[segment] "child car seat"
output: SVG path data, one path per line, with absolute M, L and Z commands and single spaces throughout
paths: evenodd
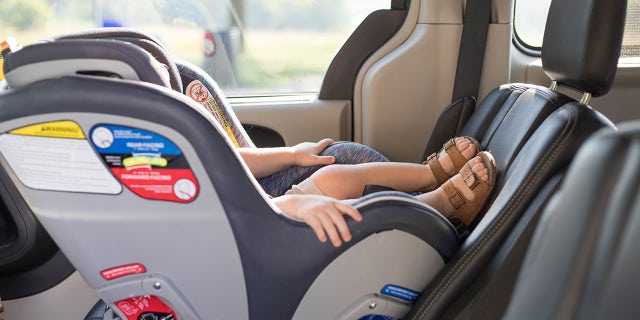
M 448 221 L 428 207 L 403 194 L 361 199 L 360 211 L 371 219 L 363 223 L 349 222 L 354 240 L 338 249 L 318 241 L 312 230 L 303 224 L 278 215 L 238 157 L 226 134 L 211 114 L 190 98 L 161 86 L 137 81 L 81 75 L 74 75 L 23 83 L 0 96 L 0 137 L 2 168 L 8 178 L 2 182 L 24 201 L 86 281 L 123 318 L 129 317 L 133 305 L 144 302 L 185 319 L 209 318 L 215 315 L 224 318 L 251 318 L 332 317 L 339 313 L 350 318 L 364 316 L 371 312 L 372 301 L 378 306 L 375 312 L 397 317 L 407 312 L 410 303 L 430 278 L 427 268 L 436 272 L 455 251 L 458 243 L 456 231 Z M 21 67 L 14 63 L 22 53 L 58 45 L 50 43 L 37 45 L 7 55 L 8 77 Z M 346 282 L 349 288 L 325 298 L 324 292 Z M 96 47 L 105 42 L 97 40 L 64 40 Z M 392 263 L 370 263 L 373 256 Z M 26 158 L 23 145 L 35 152 Z M 117 45 L 130 46 L 126 43 L 111 41 Z

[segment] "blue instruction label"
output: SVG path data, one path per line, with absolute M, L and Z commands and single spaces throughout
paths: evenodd
M 414 302 L 418 297 L 420 293 L 406 288 L 395 285 L 387 284 L 381 291 L 382 294 L 387 295 L 404 300 L 410 302 Z
M 90 138 L 96 150 L 117 180 L 123 184 L 134 193 L 146 199 L 171 201 L 184 203 L 193 201 L 199 194 L 199 186 L 197 180 L 185 156 L 176 144 L 160 134 L 141 129 L 116 125 L 98 124 L 90 130 Z
M 90 134 L 91 140 L 101 154 L 147 154 L 149 153 L 158 154 L 181 155 L 180 150 L 172 142 L 160 135 L 144 130 L 134 128 L 111 125 L 100 125 L 93 128 Z

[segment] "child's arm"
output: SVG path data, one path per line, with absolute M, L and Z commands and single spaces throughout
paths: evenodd
M 290 147 L 266 148 L 239 148 L 238 151 L 254 176 L 260 178 L 270 175 L 292 165 L 304 166 L 323 165 L 331 164 L 336 161 L 334 156 L 319 156 L 318 154 L 335 141 L 331 139 L 324 139 L 316 143 L 306 142 Z
M 307 223 L 314 231 L 321 242 L 325 242 L 329 238 L 334 246 L 339 247 L 342 243 L 342 239 L 346 242 L 351 241 L 351 235 L 343 215 L 347 215 L 357 221 L 361 221 L 363 216 L 353 207 L 344 201 L 336 200 L 328 197 L 317 195 L 285 195 L 274 199 L 273 203 L 289 217 Z

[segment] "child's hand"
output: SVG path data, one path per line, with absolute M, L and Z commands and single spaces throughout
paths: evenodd
M 343 215 L 347 215 L 357 221 L 362 221 L 362 216 L 355 208 L 343 201 L 339 201 L 328 197 L 316 195 L 289 195 L 279 197 L 274 200 L 275 204 L 287 215 L 291 217 L 305 222 L 312 228 L 321 242 L 325 242 L 329 238 L 335 247 L 339 247 L 343 241 L 347 242 L 351 240 L 351 235 Z
M 310 142 L 304 142 L 299 144 L 292 147 L 293 153 L 293 161 L 295 165 L 302 166 L 327 165 L 335 162 L 335 157 L 331 156 L 319 156 L 318 154 L 322 152 L 326 148 L 334 142 L 332 139 L 324 139 L 316 143 Z

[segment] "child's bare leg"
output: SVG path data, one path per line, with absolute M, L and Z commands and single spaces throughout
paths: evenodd
M 367 163 L 352 165 L 333 165 L 322 168 L 312 175 L 309 179 L 313 180 L 319 189 L 327 196 L 337 199 L 353 199 L 361 196 L 365 186 L 369 184 L 378 185 L 383 185 L 400 191 L 409 192 L 420 190 L 431 185 L 435 182 L 430 170 L 426 170 L 424 165 L 409 163 L 389 162 L 391 163 Z
M 352 199 L 362 196 L 365 185 L 381 185 L 405 192 L 411 192 L 423 190 L 431 190 L 437 187 L 437 182 L 432 172 L 427 165 L 420 164 L 391 162 L 392 163 L 366 163 L 354 165 L 333 165 L 322 168 L 309 177 L 325 195 L 338 199 Z M 456 147 L 466 159 L 470 159 L 477 151 L 475 145 L 467 139 L 456 138 Z M 453 163 L 446 152 L 441 152 L 438 156 L 438 160 L 443 168 L 450 176 L 456 173 Z

